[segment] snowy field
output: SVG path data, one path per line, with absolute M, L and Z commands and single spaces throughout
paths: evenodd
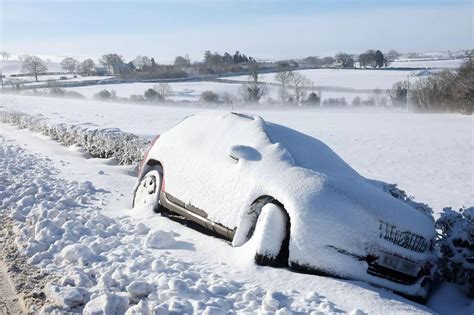
M 233 84 L 209 82 L 181 82 L 177 83 L 169 83 L 173 91 L 173 95 L 169 98 L 175 101 L 191 101 L 195 102 L 199 100 L 201 93 L 208 90 L 212 91 L 218 94 L 221 94 L 226 92 L 234 95 L 238 94 L 240 86 L 239 84 Z M 117 97 L 129 98 L 132 95 L 143 95 L 146 90 L 151 88 L 160 83 L 142 83 L 138 82 L 136 83 L 110 84 L 68 88 L 64 89 L 68 91 L 75 91 L 83 95 L 88 99 L 92 99 L 96 93 L 104 89 L 113 90 L 116 92 Z
M 178 102 L 198 102 L 203 91 L 212 91 L 221 96 L 225 93 L 229 93 L 235 97 L 239 97 L 239 91 L 242 84 L 232 83 L 200 82 L 176 82 L 168 84 L 172 87 L 173 92 L 169 99 Z M 75 91 L 83 95 L 88 99 L 93 99 L 95 94 L 104 89 L 115 90 L 117 97 L 124 98 L 128 98 L 133 95 L 143 95 L 146 90 L 154 87 L 157 83 L 138 83 L 107 84 L 103 85 L 95 85 L 80 87 L 63 88 L 67 91 Z M 349 105 L 357 95 L 363 100 L 365 100 L 372 96 L 371 93 L 366 93 L 358 92 L 354 93 L 348 92 L 334 92 L 322 91 L 314 90 L 321 94 L 323 100 L 330 98 L 339 98 L 344 97 Z M 279 100 L 278 87 L 274 86 L 267 86 L 268 95 L 263 98 L 268 99 L 268 96 L 274 100 Z
M 76 82 L 93 81 L 104 80 L 114 78 L 114 76 L 85 76 L 83 77 L 79 75 L 64 74 L 62 75 L 46 75 L 38 77 L 39 82 L 35 82 L 27 83 L 24 85 L 32 86 L 39 85 L 43 85 L 44 83 L 48 83 L 48 81 L 54 81 L 54 83 L 61 83 Z M 35 81 L 34 77 L 27 76 L 19 78 L 26 81 Z M 64 77 L 67 79 L 60 79 Z
M 315 86 L 339 87 L 343 88 L 360 89 L 390 89 L 394 83 L 401 81 L 406 80 L 410 71 L 391 70 L 377 70 L 345 69 L 311 69 L 309 70 L 299 70 L 295 71 L 304 75 L 313 82 Z M 260 78 L 261 81 L 266 82 L 275 82 L 275 73 L 270 73 L 268 74 L 263 74 Z M 234 77 L 228 77 L 228 79 L 243 81 L 248 80 L 248 76 L 238 76 Z
M 91 158 L 78 147 L 63 147 L 46 137 L 8 125 L 0 125 L 1 202 L 0 215 L 7 215 L 24 223 L 14 223 L 20 234 L 16 240 L 29 262 L 55 276 L 53 283 L 46 286 L 47 301 L 60 308 L 78 312 L 84 310 L 93 312 L 102 307 L 117 313 L 125 311 L 140 313 L 150 310 L 177 314 L 194 312 L 208 314 L 273 312 L 279 314 L 297 313 L 332 314 L 337 313 L 364 314 L 401 314 L 412 313 L 473 314 L 474 303 L 463 298 L 455 287 L 444 286 L 435 291 L 426 308 L 387 291 L 361 282 L 299 274 L 283 269 L 257 267 L 238 249 L 233 249 L 224 241 L 207 236 L 153 213 L 131 210 L 131 192 L 135 179 L 131 167 L 115 165 L 114 161 Z M 461 207 L 474 204 L 474 171 L 472 164 L 474 150 L 472 117 L 457 115 L 414 114 L 402 112 L 374 111 L 324 111 L 252 110 L 247 108 L 239 111 L 261 114 L 264 119 L 291 127 L 322 140 L 363 176 L 397 184 L 416 200 L 429 204 L 437 215 L 443 206 Z M 188 115 L 203 110 L 197 107 L 179 108 L 8 95 L 0 95 L 0 111 L 14 110 L 45 117 L 53 124 L 63 123 L 91 128 L 116 128 L 148 138 L 167 130 Z
M 398 67 L 405 68 L 447 68 L 452 69 L 457 68 L 463 63 L 464 59 L 439 60 L 428 60 L 421 58 L 419 59 L 402 59 L 396 60 L 388 65 L 389 67 L 398 68 Z

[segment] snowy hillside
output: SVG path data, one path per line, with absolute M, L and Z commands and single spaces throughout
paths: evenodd
M 396 67 L 405 68 L 444 68 L 453 69 L 458 68 L 464 61 L 464 59 L 457 59 L 445 60 L 443 59 L 439 60 L 435 59 L 427 60 L 427 58 L 415 58 L 413 59 L 400 59 L 390 63 L 389 67 L 398 68 Z

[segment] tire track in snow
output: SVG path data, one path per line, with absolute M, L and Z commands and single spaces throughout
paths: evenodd
M 16 293 L 12 285 L 9 277 L 7 271 L 7 267 L 4 262 L 0 260 L 0 315 L 6 315 L 13 314 L 11 315 L 20 314 L 25 314 L 19 302 L 19 298 Z

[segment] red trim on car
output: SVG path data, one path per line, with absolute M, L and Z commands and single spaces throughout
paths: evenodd
M 142 175 L 141 174 L 143 170 L 144 164 L 148 159 L 148 156 L 151 149 L 159 138 L 160 136 L 161 135 L 157 135 L 153 140 L 147 150 L 140 164 L 140 166 L 139 170 L 138 175 Z

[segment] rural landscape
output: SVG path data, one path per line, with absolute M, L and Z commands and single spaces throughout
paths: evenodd
M 216 1 L 63 1 L 1 0 L 0 81 L 0 314 L 474 314 L 474 52 L 472 38 L 472 3 L 468 1 L 342 1 L 337 4 L 326 1 Z M 331 20 L 331 30 L 322 31 Z M 44 17 L 58 16 L 55 22 Z

